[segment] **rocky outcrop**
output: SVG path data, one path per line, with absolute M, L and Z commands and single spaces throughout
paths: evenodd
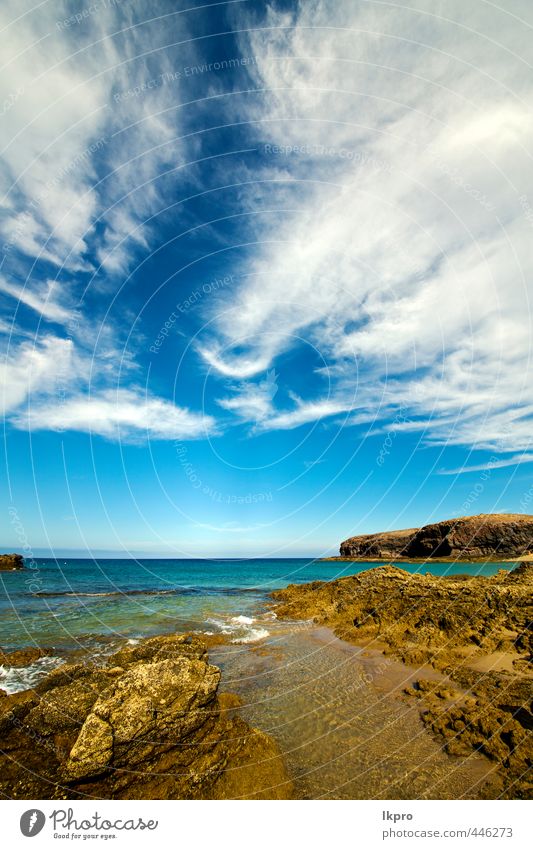
M 52 650 L 43 648 L 33 647 L 28 647 L 23 649 L 7 652 L 0 649 L 0 665 L 16 668 L 23 668 L 39 660 L 52 654 Z
M 104 667 L 87 664 L 66 665 L 54 671 L 34 690 L 3 697 L 0 702 L 0 732 L 2 743 L 0 758 L 0 791 L 5 798 L 161 798 L 166 799 L 289 798 L 292 788 L 276 744 L 266 735 L 248 726 L 239 716 L 239 700 L 235 696 L 219 693 L 220 671 L 209 663 L 205 646 L 198 637 L 174 636 L 149 639 L 116 653 Z
M 422 717 L 427 727 L 444 739 L 444 744 L 451 755 L 473 750 L 481 751 L 499 765 L 497 780 L 501 785 L 491 793 L 511 797 L 531 797 L 533 790 L 526 771 L 531 765 L 531 676 L 533 671 L 532 608 L 533 563 L 524 563 L 510 573 L 502 569 L 493 577 L 452 576 L 444 578 L 409 573 L 395 566 L 383 566 L 333 581 L 291 586 L 273 593 L 278 617 L 311 619 L 333 628 L 338 637 L 357 644 L 373 645 L 411 665 L 430 664 L 448 676 L 452 689 L 447 692 L 433 682 L 420 681 L 409 694 L 421 698 Z
M 410 540 L 416 534 L 417 528 L 363 535 L 353 537 L 341 543 L 340 554 L 345 557 L 383 559 L 402 557 Z
M 10 571 L 19 570 L 24 568 L 24 558 L 19 554 L 14 553 L 10 554 L 0 554 L 0 571 Z
M 476 516 L 452 519 L 424 526 L 418 529 L 412 529 L 351 537 L 340 544 L 340 556 L 359 559 L 370 558 L 399 559 L 403 558 L 418 559 L 438 558 L 447 559 L 519 558 L 533 552 L 533 516 L 518 514 L 484 514 Z

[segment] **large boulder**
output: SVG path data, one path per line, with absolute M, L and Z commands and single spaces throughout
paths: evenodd
M 239 700 L 235 696 L 219 693 L 220 671 L 209 663 L 205 645 L 198 637 L 176 636 L 151 638 L 117 652 L 104 666 L 80 663 L 57 668 L 33 690 L 0 699 L 0 730 L 3 750 L 0 756 L 0 791 L 4 797 L 21 798 L 174 798 L 289 798 L 292 787 L 276 744 L 266 735 L 248 726 L 239 716 Z

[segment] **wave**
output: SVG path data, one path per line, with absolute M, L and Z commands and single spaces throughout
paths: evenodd
M 0 688 L 4 690 L 8 695 L 26 690 L 31 689 L 41 680 L 57 667 L 65 663 L 65 659 L 55 656 L 46 656 L 37 660 L 25 667 L 13 667 L 0 665 Z
M 154 596 L 163 595 L 223 595 L 262 594 L 262 591 L 255 588 L 227 587 L 211 587 L 192 586 L 188 587 L 180 587 L 169 589 L 133 589 L 102 591 L 77 591 L 73 590 L 63 591 L 40 591 L 29 594 L 35 597 L 49 598 L 62 597 L 87 598 L 97 598 L 144 595 Z
M 232 636 L 231 643 L 247 643 L 256 642 L 269 636 L 270 632 L 265 628 L 258 624 L 256 619 L 242 615 L 230 617 L 227 619 L 212 617 L 206 620 L 207 624 L 214 625 L 218 631 L 205 631 L 204 633 L 210 634 L 217 633 Z
M 198 594 L 199 590 L 192 588 L 184 588 L 186 589 L 152 590 L 145 590 L 141 589 L 135 590 L 122 590 L 95 592 L 82 592 L 68 591 L 46 592 L 43 591 L 32 594 L 39 597 L 85 597 L 89 598 L 93 597 L 98 598 L 124 596 L 149 595 L 187 595 Z

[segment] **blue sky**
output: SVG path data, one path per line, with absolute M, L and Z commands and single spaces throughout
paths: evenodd
M 412 526 L 444 517 L 495 511 L 533 513 L 531 315 L 533 217 L 531 5 L 524 0 L 435 4 L 426 0 L 395 4 L 359 0 L 196 4 L 117 2 L 31 4 L 7 0 L 0 11 L 5 58 L 1 84 L 0 333 L 4 441 L 1 500 L 2 546 L 7 550 L 176 556 L 293 556 L 335 553 L 341 540 L 353 533 Z

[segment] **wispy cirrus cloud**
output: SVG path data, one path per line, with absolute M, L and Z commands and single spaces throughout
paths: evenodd
M 484 463 L 473 465 L 467 465 L 451 469 L 438 469 L 438 475 L 457 475 L 465 473 L 489 471 L 495 469 L 504 468 L 510 466 L 516 466 L 527 463 L 533 462 L 533 454 L 529 453 L 524 453 L 498 460 L 494 459 L 488 461 Z
M 62 324 L 68 323 L 73 316 L 73 310 L 61 304 L 60 285 L 58 281 L 50 280 L 43 283 L 31 284 L 28 280 L 24 285 L 16 284 L 4 278 L 0 275 L 0 293 L 7 295 L 18 303 L 25 305 L 49 321 Z
M 53 403 L 46 399 L 32 405 L 31 409 L 15 417 L 14 422 L 18 427 L 35 430 L 80 431 L 120 441 L 129 441 L 147 438 L 160 440 L 204 438 L 215 433 L 215 423 L 212 417 L 192 412 L 169 401 L 151 396 L 131 389 L 107 390 L 94 394 L 74 394 L 64 401 L 58 400 Z
M 80 9 L 70 1 L 54 5 L 6 0 L 0 11 L 0 28 L 3 33 L 3 72 L 0 83 L 0 102 L 5 105 L 3 142 L 0 152 L 0 245 L 2 306 L 17 310 L 17 322 L 10 327 L 2 369 L 3 410 L 16 427 L 86 430 L 106 436 L 150 434 L 155 438 L 196 438 L 203 430 L 212 432 L 212 419 L 154 395 L 143 398 L 131 384 L 131 373 L 138 370 L 135 350 L 125 348 L 124 308 L 119 323 L 108 314 L 108 306 L 141 253 L 149 253 L 157 233 L 150 219 L 164 209 L 176 180 L 176 165 L 186 159 L 180 139 L 184 132 L 183 113 L 174 108 L 181 86 L 168 45 L 170 23 L 173 41 L 182 41 L 181 57 L 187 56 L 187 27 L 181 12 L 158 0 L 152 5 L 148 16 L 124 3 L 95 4 L 80 21 L 69 17 Z M 18 307 L 28 308 L 42 320 L 60 325 L 53 337 L 46 329 L 37 330 L 33 340 Z M 151 80 L 156 80 L 145 99 L 136 88 Z M 125 386 L 114 391 L 118 373 Z M 163 84 L 168 73 L 172 85 Z
M 150 228 L 145 222 L 160 205 L 159 179 L 165 164 L 182 153 L 175 113 L 166 118 L 162 111 L 180 87 L 177 79 L 171 92 L 155 85 L 148 101 L 132 94 L 135 84 L 170 72 L 173 68 L 165 50 L 165 17 L 171 20 L 175 36 L 180 36 L 182 18 L 158 2 L 152 8 L 154 22 L 144 30 L 127 4 L 102 4 L 83 20 L 83 27 L 62 26 L 61 8 L 46 4 L 33 8 L 27 3 L 27 15 L 20 15 L 21 4 L 10 0 L 2 5 L 0 26 L 4 31 L 4 70 L 0 92 L 0 100 L 8 103 L 14 79 L 18 92 L 9 110 L 1 156 L 0 191 L 4 215 L 0 223 L 6 255 L 20 251 L 33 258 L 43 259 L 60 269 L 90 271 L 98 261 L 109 271 L 119 272 L 129 267 L 138 247 L 146 247 Z M 73 9 L 75 4 L 65 3 L 63 14 Z
M 434 8 L 325 2 L 317 0 L 285 14 L 269 7 L 260 30 L 242 35 L 246 50 L 258 58 L 251 71 L 263 97 L 234 101 L 234 114 L 251 121 L 256 141 L 268 139 L 263 160 L 265 182 L 242 194 L 243 205 L 254 212 L 256 246 L 241 264 L 243 285 L 211 311 L 215 333 L 202 339 L 202 356 L 220 375 L 250 381 L 303 343 L 312 344 L 328 366 L 328 382 L 315 370 L 309 377 L 309 396 L 262 417 L 261 428 L 290 428 L 352 409 L 360 416 L 381 409 L 385 419 L 399 403 L 410 418 L 424 420 L 424 439 L 434 443 L 492 447 L 505 452 L 528 448 L 531 438 L 524 416 L 533 401 L 531 358 L 531 229 L 518 196 L 533 198 L 533 177 L 529 152 L 533 139 L 533 79 L 528 61 L 528 28 L 501 9 L 486 16 L 482 8 L 451 2 L 443 18 Z M 282 198 L 283 215 L 268 210 Z

